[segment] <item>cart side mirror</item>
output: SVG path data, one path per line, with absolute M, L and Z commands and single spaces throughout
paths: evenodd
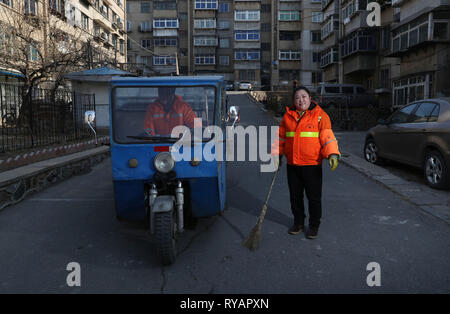
M 238 106 L 231 106 L 229 107 L 228 116 L 229 120 L 231 120 L 233 121 L 239 118 L 240 110 Z
M 94 134 L 95 136 L 95 142 L 97 146 L 97 137 L 96 132 L 92 125 L 95 121 L 95 111 L 86 111 L 85 114 L 85 123 L 88 124 L 88 125 Z
M 85 114 L 85 123 L 88 124 L 92 124 L 95 120 L 95 111 L 86 111 Z

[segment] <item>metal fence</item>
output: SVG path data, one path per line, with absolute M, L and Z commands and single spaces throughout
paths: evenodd
M 35 88 L 27 95 L 22 85 L 0 83 L 0 153 L 13 152 L 36 147 L 57 144 L 63 144 L 71 141 L 93 137 L 92 131 L 84 123 L 84 112 L 88 110 L 95 110 L 95 94 L 80 94 L 65 90 L 55 90 Z

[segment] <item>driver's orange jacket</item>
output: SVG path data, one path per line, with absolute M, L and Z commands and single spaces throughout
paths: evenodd
M 272 146 L 271 155 L 286 155 L 287 163 L 291 165 L 303 166 L 310 165 L 317 165 L 321 164 L 323 159 L 328 157 L 332 154 L 340 155 L 337 142 L 332 130 L 329 116 L 313 100 L 309 109 L 302 115 L 293 108 L 286 107 L 286 111 L 279 128 L 278 135 Z
M 157 100 L 154 103 L 150 104 L 147 110 L 144 125 L 144 130 L 146 134 L 151 136 L 158 135 L 170 135 L 173 128 L 180 125 L 184 125 L 190 128 L 194 128 L 194 120 L 196 116 L 189 104 L 182 100 L 181 96 L 175 94 L 175 100 L 173 105 L 169 112 L 165 112 L 163 105 Z

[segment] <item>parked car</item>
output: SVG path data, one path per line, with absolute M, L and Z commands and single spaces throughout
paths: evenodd
M 234 85 L 232 81 L 226 81 L 226 83 L 225 87 L 227 91 L 232 91 L 234 89 Z
M 440 98 L 416 101 L 409 104 L 396 111 L 386 120 L 380 120 L 378 125 L 368 131 L 365 142 L 364 155 L 367 161 L 377 164 L 385 159 L 407 164 L 423 169 L 425 182 L 433 188 L 442 189 L 450 187 L 450 98 Z
M 239 82 L 238 86 L 238 90 L 245 90 L 249 91 L 252 90 L 252 84 L 250 82 L 244 81 L 240 81 L 242 82 Z
M 320 86 L 317 88 L 316 93 L 320 106 L 324 108 L 330 108 L 343 106 L 354 107 L 370 107 L 377 106 L 377 102 L 375 97 L 368 93 L 361 85 L 353 84 L 340 84 L 324 83 L 320 83 Z

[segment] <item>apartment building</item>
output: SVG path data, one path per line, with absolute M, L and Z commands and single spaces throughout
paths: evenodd
M 392 103 L 395 108 L 411 101 L 432 97 L 450 96 L 450 0 L 430 0 L 426 1 L 414 0 L 395 0 L 391 2 L 394 9 L 394 23 L 391 30 L 391 46 L 389 56 L 399 58 L 400 69 L 392 78 L 393 84 Z
M 26 57 L 30 62 L 37 61 L 38 55 L 35 47 L 39 47 L 42 56 L 51 54 L 56 40 L 58 49 L 64 52 L 65 47 L 69 47 L 68 43 L 72 41 L 78 41 L 89 43 L 86 63 L 92 67 L 105 62 L 116 64 L 125 64 L 126 60 L 126 33 L 124 28 L 125 18 L 124 3 L 120 0 L 36 0 L 25 0 L 21 1 L 1 0 L 0 5 L 1 23 L 17 28 L 21 28 L 25 32 L 31 32 L 31 39 L 37 44 L 29 47 L 29 53 Z M 0 80 L 9 82 L 13 78 L 20 81 L 23 77 L 16 71 L 13 64 L 9 69 L 0 69 Z M 14 43 L 17 39 L 11 34 L 1 33 L 0 40 L 4 48 L 8 43 L 14 50 Z
M 128 21 L 127 28 L 130 39 L 128 43 L 128 62 L 145 64 L 140 72 L 145 75 L 158 74 L 175 74 L 177 70 L 182 74 L 198 75 L 205 74 L 221 74 L 229 81 L 249 81 L 258 87 L 268 88 L 303 80 L 310 84 L 321 79 L 319 54 L 321 42 L 317 36 L 320 29 L 321 14 L 320 7 L 320 0 L 301 1 L 297 0 L 177 0 L 169 1 L 129 0 L 127 6 Z M 305 76 L 301 77 L 303 53 L 307 59 L 315 60 L 315 64 L 311 65 L 304 63 Z M 307 5 L 306 20 L 302 19 L 302 5 Z M 170 27 L 157 22 L 169 18 Z M 164 26 L 164 31 L 155 30 L 155 25 L 159 30 Z M 307 20 L 307 27 L 301 25 Z M 310 26 L 316 33 L 311 34 Z M 311 49 L 310 42 L 316 45 Z
M 323 46 L 320 55 L 320 66 L 323 71 L 323 82 L 341 82 L 343 79 L 339 77 L 340 72 L 339 61 L 339 49 L 340 27 L 340 0 L 322 0 L 321 7 L 323 18 L 321 26 L 321 38 Z

